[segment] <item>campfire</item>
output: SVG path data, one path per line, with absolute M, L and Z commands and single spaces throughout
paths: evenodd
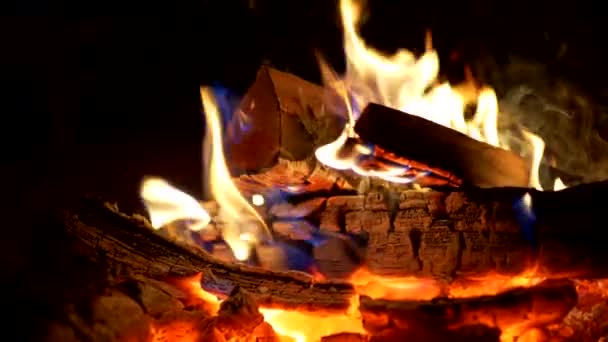
M 608 193 L 608 183 L 567 186 L 557 177 L 552 188 L 542 188 L 539 175 L 545 144 L 541 137 L 518 125 L 503 125 L 498 98 L 491 85 L 480 83 L 468 69 L 461 84 L 439 81 L 439 59 L 428 33 L 424 51 L 419 55 L 404 49 L 389 57 L 368 46 L 357 32 L 362 8 L 352 0 L 340 1 L 347 71 L 340 76 L 319 56 L 323 86 L 263 65 L 256 79 L 227 124 L 222 122 L 221 97 L 210 88 L 200 88 L 206 127 L 203 152 L 207 200 L 196 199 L 158 177 L 145 177 L 140 192 L 149 216 L 123 214 L 117 206 L 91 197 L 65 214 L 66 228 L 78 243 L 80 252 L 118 272 L 110 289 L 95 303 L 94 316 L 109 327 L 88 329 L 89 339 L 132 341 L 282 341 L 308 342 L 371 341 L 597 341 L 608 336 L 608 263 L 601 223 L 602 213 L 593 207 Z M 113 315 L 129 316 L 119 322 Z

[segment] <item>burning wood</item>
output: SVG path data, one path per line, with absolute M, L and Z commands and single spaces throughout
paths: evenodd
M 91 199 L 68 212 L 63 222 L 82 255 L 114 268 L 128 269 L 129 277 L 140 282 L 109 290 L 113 297 L 99 299 L 109 307 L 124 299 L 124 313 L 139 321 L 132 325 L 138 338 L 151 335 L 158 341 L 180 337 L 208 341 L 276 340 L 286 336 L 298 342 L 327 341 L 397 341 L 402 340 L 505 341 L 512 337 L 557 335 L 577 324 L 573 311 L 586 309 L 576 296 L 584 291 L 569 280 L 608 278 L 607 240 L 596 231 L 604 215 L 592 207 L 606 197 L 608 182 L 548 193 L 525 188 L 538 185 L 535 176 L 542 152 L 542 139 L 523 131 L 535 147 L 531 165 L 503 147 L 497 129 L 497 98 L 492 89 L 469 82 L 466 88 L 438 82 L 439 60 L 428 39 L 425 53 L 418 59 L 406 49 L 389 58 L 366 46 L 355 30 L 361 9 L 349 0 L 340 1 L 345 36 L 348 74 L 340 79 L 323 64 L 326 88 L 264 66 L 223 134 L 218 107 L 209 88 L 200 88 L 207 130 L 204 148 L 209 191 L 215 201 L 199 205 L 198 201 L 157 178 L 146 178 L 141 191 L 152 222 L 119 212 L 117 208 Z M 148 279 L 178 277 L 162 305 L 155 302 L 161 286 Z M 396 185 L 413 183 L 450 187 L 410 190 Z M 464 107 L 477 101 L 477 110 L 473 120 L 465 120 Z M 370 191 L 370 177 L 387 182 L 381 191 Z M 573 333 L 568 336 L 598 336 L 606 331 L 599 329 L 591 334 Z M 230 140 L 226 158 L 222 147 L 225 136 Z M 169 239 L 153 232 L 169 232 Z M 128 337 L 126 330 L 113 335 Z M 232 179 L 231 169 L 240 175 Z
M 385 330 L 395 329 L 404 330 L 406 334 L 421 335 L 439 331 L 445 334 L 449 330 L 478 325 L 497 329 L 514 337 L 518 336 L 533 327 L 546 325 L 560 320 L 577 304 L 577 293 L 572 283 L 561 281 L 553 282 L 549 281 L 530 288 L 523 288 L 515 289 L 493 296 L 489 296 L 460 299 L 439 299 L 431 301 L 404 301 L 372 300 L 367 297 L 362 297 L 360 307 L 365 324 L 366 330 L 378 334 Z
M 440 338 L 451 338 L 463 340 L 497 341 L 497 336 L 516 336 L 536 327 L 551 327 L 551 334 L 564 334 L 576 324 L 573 317 L 569 323 L 560 321 L 577 302 L 577 295 L 573 285 L 566 281 L 552 281 L 511 289 L 504 287 L 496 291 L 496 295 L 470 296 L 469 292 L 444 292 L 450 296 L 437 299 L 440 293 L 423 298 L 424 279 L 418 279 L 418 289 L 403 297 L 393 296 L 393 300 L 362 296 L 358 306 L 352 302 L 357 293 L 364 294 L 366 289 L 353 278 L 353 283 L 313 281 L 311 277 L 299 272 L 275 272 L 253 267 L 220 261 L 202 251 L 173 243 L 153 233 L 153 229 L 138 217 L 130 217 L 90 199 L 64 220 L 71 237 L 78 241 L 79 253 L 113 268 L 119 267 L 134 280 L 129 283 L 120 282 L 119 293 L 114 290 L 111 298 L 118 300 L 125 294 L 135 296 L 145 311 L 137 315 L 130 314 L 134 323 L 129 326 L 115 325 L 117 336 L 125 336 L 136 332 L 131 329 L 141 325 L 142 329 L 138 334 L 161 336 L 173 341 L 178 335 L 206 336 L 205 340 L 213 341 L 231 336 L 245 341 L 254 336 L 276 339 L 273 330 L 280 335 L 303 336 L 299 341 L 315 341 L 324 336 L 327 341 L 374 340 L 384 341 L 401 336 Z M 309 338 L 302 325 L 314 319 L 318 338 Z M 582 311 L 591 303 L 606 303 L 606 299 L 586 299 L 578 302 Z M 154 281 L 148 278 L 183 278 L 170 282 L 179 289 Z M 590 287 L 577 286 L 581 298 L 589 298 Z M 396 290 L 407 294 L 406 282 L 400 281 Z M 201 286 L 226 299 L 221 303 Z M 99 315 L 117 315 L 114 304 L 111 310 Z M 390 283 L 391 278 L 379 277 L 380 281 Z M 272 327 L 262 324 L 262 316 Z M 320 322 L 325 322 L 326 328 L 320 329 Z M 597 287 L 599 295 L 606 292 Z M 383 298 L 392 298 L 386 292 Z M 104 324 L 113 324 L 110 319 Z M 152 326 L 149 331 L 142 328 Z M 191 278 L 198 273 L 201 277 Z
M 234 173 L 249 171 L 256 171 L 275 165 L 278 158 L 290 160 L 301 160 L 310 157 L 317 146 L 329 142 L 338 136 L 344 120 L 331 112 L 336 110 L 330 106 L 331 101 L 327 101 L 326 92 L 322 87 L 290 74 L 265 66 L 258 71 L 257 79 L 247 92 L 227 129 L 230 142 L 227 147 L 228 162 Z
M 380 105 L 370 104 L 362 113 L 355 126 L 355 131 L 363 141 L 374 144 L 398 157 L 394 159 L 405 158 L 427 165 L 427 170 L 439 177 L 446 177 L 453 175 L 469 184 L 482 187 L 494 187 L 513 186 L 526 187 L 529 183 L 529 171 L 530 167 L 523 159 L 511 152 L 473 139 L 461 133 L 416 116 L 406 114 Z
M 412 276 L 448 279 L 474 277 L 494 272 L 513 275 L 521 274 L 534 267 L 542 275 L 565 275 L 589 277 L 603 277 L 607 275 L 602 263 L 607 260 L 596 232 L 596 220 L 602 220 L 593 209 L 594 198 L 607 186 L 604 182 L 553 193 L 546 193 L 523 189 L 478 189 L 431 191 L 371 192 L 366 195 L 350 195 L 305 198 L 302 202 L 292 197 L 292 204 L 268 204 L 266 219 L 277 236 L 286 236 L 294 240 L 306 241 L 314 245 L 314 256 L 320 271 L 330 278 L 345 277 L 364 263 L 372 273 L 400 277 Z M 569 228 L 575 225 L 581 227 L 574 232 Z M 313 242 L 319 239 L 327 242 L 319 244 Z

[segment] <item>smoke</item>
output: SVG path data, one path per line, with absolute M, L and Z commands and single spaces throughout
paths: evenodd
M 530 154 L 529 145 L 520 133 L 522 128 L 539 136 L 545 141 L 546 145 L 541 172 L 541 182 L 544 188 L 551 187 L 555 178 L 559 177 L 569 186 L 577 184 L 608 179 L 608 142 L 603 134 L 603 126 L 608 124 L 608 115 L 599 104 L 594 101 L 591 94 L 585 93 L 581 88 L 559 76 L 553 75 L 547 67 L 541 64 L 514 58 L 499 72 L 488 74 L 490 83 L 496 87 L 499 98 L 499 131 L 503 132 L 501 139 L 505 140 L 511 149 L 525 156 Z

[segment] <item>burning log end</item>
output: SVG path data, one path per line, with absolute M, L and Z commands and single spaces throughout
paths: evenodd
M 438 174 L 452 174 L 466 183 L 481 187 L 499 187 L 512 186 L 527 187 L 529 183 L 529 165 L 523 159 L 511 152 L 473 139 L 459 132 L 416 116 L 393 109 L 372 103 L 365 108 L 355 126 L 355 131 L 364 142 L 374 144 L 400 157 L 416 161 L 429 166 L 429 171 Z

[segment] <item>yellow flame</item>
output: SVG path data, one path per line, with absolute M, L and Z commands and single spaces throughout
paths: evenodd
M 356 333 L 365 334 L 362 319 L 358 309 L 358 296 L 353 296 L 349 309 L 344 313 L 325 313 L 317 311 L 313 312 L 280 309 L 262 308 L 259 309 L 263 316 L 265 321 L 271 325 L 273 329 L 280 337 L 281 342 L 293 341 L 300 342 L 314 342 L 321 341 L 323 337 L 340 333 Z
M 361 5 L 354 0 L 340 0 L 340 9 L 344 33 L 344 48 L 347 64 L 346 73 L 342 79 L 334 75 L 324 61 L 319 61 L 325 85 L 343 98 L 347 106 L 349 121 L 342 134 L 333 142 L 319 148 L 316 152 L 317 160 L 330 167 L 341 170 L 352 170 L 360 175 L 378 177 L 395 183 L 405 183 L 415 180 L 404 176 L 404 168 L 396 166 L 388 166 L 380 170 L 369 170 L 368 166 L 362 166 L 357 163 L 363 157 L 369 158 L 370 148 L 361 148 L 361 144 L 354 143 L 348 138 L 356 138 L 354 131 L 354 123 L 359 114 L 352 111 L 366 107 L 368 103 L 373 102 L 418 116 L 463 133 L 474 139 L 499 147 L 508 148 L 507 144 L 500 141 L 497 124 L 499 110 L 497 98 L 493 89 L 489 87 L 477 88 L 469 72 L 466 84 L 453 87 L 448 83 L 438 83 L 439 59 L 437 52 L 433 49 L 430 34 L 426 36 L 425 52 L 418 58 L 410 50 L 399 49 L 394 55 L 388 56 L 367 45 L 356 31 L 361 15 Z M 538 173 L 542 153 L 534 146 L 533 164 L 530 171 L 532 175 L 530 186 L 539 188 Z M 469 104 L 476 104 L 476 111 L 470 120 L 465 120 L 465 107 Z M 356 104 L 355 109 L 351 107 L 351 100 Z
M 154 228 L 158 229 L 172 222 L 179 220 L 189 220 L 187 227 L 193 231 L 197 231 L 206 227 L 211 219 L 209 215 L 194 198 L 172 186 L 166 181 L 157 177 L 148 177 L 143 180 L 141 187 L 140 193 L 150 217 L 151 223 Z
M 559 191 L 567 188 L 567 187 L 559 177 L 555 179 L 553 189 L 555 191 Z
M 527 140 L 529 141 L 532 148 L 532 157 L 530 177 L 530 186 L 542 191 L 542 187 L 540 183 L 539 174 L 539 170 L 545 148 L 545 144 L 542 138 L 537 135 L 527 131 L 522 131 Z
M 206 120 L 207 134 L 208 138 L 205 142 L 210 145 L 204 150 L 210 151 L 211 155 L 208 167 L 209 173 L 209 184 L 211 192 L 222 212 L 222 217 L 226 222 L 222 229 L 223 238 L 232 250 L 235 257 L 239 260 L 245 260 L 249 257 L 252 246 L 259 241 L 263 234 L 270 238 L 268 227 L 258 213 L 241 194 L 233 182 L 224 157 L 222 142 L 222 130 L 219 112 L 212 92 L 209 88 L 201 87 L 200 92 Z

